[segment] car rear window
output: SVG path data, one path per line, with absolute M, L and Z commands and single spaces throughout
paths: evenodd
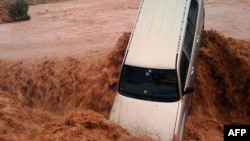
M 157 101 L 175 101 L 179 99 L 178 86 L 177 75 L 176 70 L 155 69 L 149 68 L 133 67 L 135 66 L 124 65 L 121 72 L 119 86 L 118 91 L 123 95 L 135 98 L 148 100 Z

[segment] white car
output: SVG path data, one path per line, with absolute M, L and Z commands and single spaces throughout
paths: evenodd
M 183 140 L 183 135 L 186 118 L 188 114 L 191 103 L 191 98 L 194 87 L 194 82 L 198 59 L 199 47 L 201 33 L 204 27 L 204 16 L 205 12 L 202 0 L 142 0 L 130 39 L 123 62 L 119 80 L 118 91 L 110 115 L 110 120 L 119 124 L 134 135 L 141 136 L 148 136 L 155 140 L 171 141 L 175 135 L 178 140 Z

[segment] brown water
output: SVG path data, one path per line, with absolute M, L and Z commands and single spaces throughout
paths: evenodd
M 0 140 L 57 140 L 111 140 L 151 140 L 146 137 L 139 138 L 131 136 L 127 131 L 107 120 L 116 93 L 115 92 L 122 60 L 130 34 L 125 32 L 119 39 L 115 48 L 111 51 L 106 59 L 98 63 L 69 57 L 64 59 L 52 58 L 46 58 L 38 60 L 34 60 L 33 63 L 21 61 L 15 62 L 0 61 Z M 226 38 L 215 31 L 204 31 L 200 51 L 200 57 L 199 66 L 196 83 L 196 89 L 192 101 L 192 111 L 188 119 L 186 127 L 185 139 L 214 140 L 223 140 L 223 124 L 250 124 L 250 112 L 249 108 L 250 104 L 250 43 L 230 38 Z

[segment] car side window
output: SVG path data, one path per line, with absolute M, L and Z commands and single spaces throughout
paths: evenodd
M 193 47 L 193 44 L 195 32 L 197 19 L 198 13 L 198 4 L 196 0 L 192 0 L 191 3 L 188 16 L 187 24 L 186 28 L 185 37 L 184 41 L 183 48 L 187 54 L 189 59 L 191 56 L 192 51 Z
M 198 4 L 196 0 L 191 0 L 190 8 L 189 10 L 185 35 L 183 46 L 183 47 L 180 64 L 180 68 L 181 80 L 182 89 L 184 92 L 187 76 L 188 70 L 190 62 L 191 54 L 192 54 L 193 44 L 195 33 L 197 19 L 198 13 Z
M 198 4 L 196 0 L 192 0 L 191 3 L 189 12 L 188 19 L 195 28 L 197 20 L 198 12 Z
M 189 66 L 189 62 L 185 53 L 183 52 L 182 52 L 180 64 L 180 70 L 181 80 L 181 84 L 182 86 L 181 87 L 184 92 L 184 90 L 185 84 L 187 76 Z

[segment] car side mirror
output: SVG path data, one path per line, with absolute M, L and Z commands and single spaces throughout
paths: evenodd
M 194 92 L 194 88 L 192 87 L 188 88 L 186 88 L 183 93 L 186 94 Z

